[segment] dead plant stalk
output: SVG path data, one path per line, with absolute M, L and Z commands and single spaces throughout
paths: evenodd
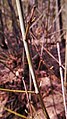
M 61 80 L 62 90 L 63 97 L 64 107 L 66 119 L 67 119 L 67 110 L 65 97 L 65 93 L 63 79 L 64 81 L 63 77 L 63 73 L 61 65 L 61 61 L 60 50 L 59 43 L 57 43 L 57 48 L 59 61 L 59 65 L 60 75 Z
M 10 92 L 19 93 L 27 93 L 25 92 L 29 93 L 33 93 L 32 94 L 36 92 L 32 91 L 28 91 L 24 90 L 14 90 L 8 89 L 0 88 L 0 91 Z
M 67 85 L 67 30 L 66 32 L 66 43 L 65 56 L 65 75 L 64 80 L 64 84 Z
M 44 114 L 46 118 L 46 119 L 50 119 L 50 118 L 45 107 L 43 100 L 40 93 L 39 86 L 38 86 L 35 74 L 33 67 L 31 58 L 29 50 L 28 43 L 25 41 L 27 40 L 25 36 L 26 36 L 25 26 L 24 21 L 23 13 L 22 4 L 21 0 L 16 0 L 16 3 L 19 17 L 20 25 L 23 39 L 24 49 L 25 47 L 26 56 L 27 58 L 30 71 L 33 81 L 35 89 L 36 94 L 38 94 L 40 102 L 41 102 L 41 104 Z

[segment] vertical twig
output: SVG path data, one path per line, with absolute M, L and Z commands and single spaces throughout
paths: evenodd
M 31 92 L 32 88 L 32 79 L 31 74 L 29 69 L 29 85 L 30 85 L 29 89 Z M 29 94 L 29 99 L 31 102 L 31 94 Z
M 26 91 L 26 95 L 28 104 L 29 104 L 29 98 L 26 85 L 23 77 L 22 78 L 22 79 L 25 91 Z
M 67 31 L 66 33 L 66 43 L 65 56 L 65 70 L 64 83 L 66 87 L 67 84 Z
M 59 61 L 59 65 L 60 69 L 59 68 L 60 72 L 61 82 L 62 87 L 62 91 L 63 97 L 64 107 L 66 119 L 67 119 L 67 111 L 66 106 L 65 93 L 64 86 L 63 79 L 64 81 L 63 77 L 63 73 L 61 65 L 61 61 L 60 50 L 59 43 L 57 43 L 57 48 Z
M 24 80 L 24 77 L 22 77 L 22 79 L 25 91 L 26 91 L 26 95 L 28 103 L 29 105 L 29 97 L 27 92 L 27 88 Z M 24 47 L 23 49 L 23 53 L 22 57 L 23 67 L 24 69 L 24 60 L 25 56 L 24 51 Z
M 46 109 L 42 98 L 40 94 L 39 86 L 38 86 L 35 74 L 33 67 L 31 58 L 29 50 L 28 43 L 26 41 L 25 32 L 26 34 L 25 28 L 23 14 L 22 4 L 21 0 L 16 0 L 16 3 L 19 16 L 20 24 L 22 34 L 24 47 L 25 49 L 26 55 L 28 62 L 29 67 L 33 81 L 35 89 L 36 94 L 38 94 L 41 104 L 44 114 L 47 119 L 50 119 Z

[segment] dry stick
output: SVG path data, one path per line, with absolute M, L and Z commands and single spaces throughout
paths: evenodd
M 16 0 L 16 3 L 19 16 L 20 23 L 21 31 L 22 33 L 24 46 L 27 58 L 29 67 L 33 81 L 35 89 L 36 94 L 38 94 L 41 104 L 44 114 L 47 119 L 51 119 L 50 118 L 45 107 L 43 100 L 40 93 L 39 86 L 38 86 L 35 74 L 33 67 L 31 58 L 28 45 L 25 38 L 25 32 L 26 34 L 25 29 L 24 25 L 25 26 L 24 24 L 23 13 L 21 2 L 21 0 Z
M 26 85 L 25 80 L 24 82 L 24 77 L 22 77 L 22 79 L 25 91 L 26 91 L 27 102 L 29 105 L 29 98 Z
M 60 75 L 62 88 L 63 99 L 64 107 L 66 119 L 67 119 L 67 115 L 66 112 L 67 113 L 66 109 L 66 105 L 65 94 L 64 86 L 63 79 L 64 81 L 63 76 L 63 71 L 61 66 L 61 62 L 60 49 L 59 42 L 57 42 L 57 49 L 58 53 L 59 63 L 60 69 L 59 67 L 60 73 Z M 56 20 L 57 30 L 61 29 L 60 28 L 59 21 L 59 16 Z M 56 0 L 56 17 L 58 13 L 58 0 Z M 61 38 L 59 36 L 59 41 L 61 41 Z M 59 34 L 60 36 L 60 33 Z
M 29 69 L 29 85 L 30 85 L 29 89 L 31 92 L 32 89 L 32 79 L 31 74 Z M 29 95 L 29 99 L 31 102 L 31 93 Z
M 22 77 L 22 79 L 25 91 L 26 91 L 27 102 L 29 103 L 29 97 L 27 92 L 27 88 L 24 80 L 24 77 Z M 24 57 L 25 59 L 24 51 L 24 47 L 23 49 L 23 54 L 22 58 L 23 62 L 23 69 L 24 67 Z
M 24 46 L 27 58 L 30 70 L 30 71 L 32 75 L 33 79 L 35 78 L 35 77 L 32 70 L 32 61 L 31 63 L 30 59 L 31 61 L 30 56 L 28 45 L 26 41 L 27 39 L 26 40 L 29 29 L 29 27 L 28 25 L 25 33 L 25 27 L 23 15 L 23 12 L 21 4 L 21 0 L 16 0 L 17 8 L 19 16 L 20 23 L 21 31 L 22 33 Z M 35 90 L 37 94 L 38 92 L 37 85 L 35 80 L 34 80 L 33 81 L 35 86 Z
M 5 110 L 15 115 L 24 119 L 29 119 L 27 117 L 18 113 L 14 111 L 12 111 L 12 110 L 5 107 L 4 108 Z
M 32 15 L 33 11 L 33 9 L 31 15 L 31 16 L 27 26 L 26 29 L 25 40 L 28 34 L 29 29 L 32 19 L 33 13 Z M 30 93 L 28 97 L 27 89 L 25 84 L 24 79 L 22 79 L 26 92 L 27 97 L 28 101 L 28 105 L 29 104 L 29 100 L 31 100 L 31 95 Z M 31 89 L 31 74 L 29 70 L 29 72 L 30 84 L 30 91 Z M 23 68 L 24 66 L 24 55 L 25 57 L 24 52 L 24 48 L 23 51 Z
M 61 65 L 61 62 L 60 51 L 59 43 L 57 43 L 57 48 L 59 61 L 59 65 L 60 69 L 59 67 L 60 72 L 61 82 L 62 88 L 63 100 L 64 104 L 65 112 L 66 119 L 67 119 L 67 110 L 66 106 L 65 93 L 64 86 L 63 79 L 64 81 L 63 77 L 63 73 Z
M 19 93 L 27 93 L 25 92 L 30 93 L 34 94 L 35 92 L 34 91 L 30 91 L 20 90 L 14 90 L 8 89 L 0 88 L 0 91 L 10 92 Z
M 66 32 L 66 43 L 65 56 L 65 70 L 64 83 L 66 87 L 67 85 L 67 30 Z M 65 92 L 66 94 L 66 90 L 65 88 Z

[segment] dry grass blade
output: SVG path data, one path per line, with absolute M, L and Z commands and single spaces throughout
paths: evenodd
M 33 93 L 32 94 L 36 92 L 32 91 L 28 91 L 22 90 L 16 90 L 6 89 L 0 88 L 0 91 L 10 92 L 19 93 L 27 93 L 25 92 L 29 93 Z
M 16 112 L 11 110 L 12 109 L 9 109 L 5 107 L 4 108 L 5 110 L 17 116 L 22 118 L 27 119 L 27 117 Z

